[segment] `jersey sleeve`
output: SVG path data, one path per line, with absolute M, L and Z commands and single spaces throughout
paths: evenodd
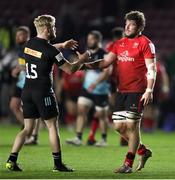
M 52 53 L 52 57 L 55 64 L 59 65 L 57 66 L 62 66 L 66 61 L 63 55 L 59 50 L 54 47 L 53 48 Z
M 111 48 L 109 52 L 111 52 L 117 55 L 118 53 L 117 54 L 117 49 L 118 43 L 116 41 L 115 43 Z
M 150 59 L 155 58 L 155 47 L 153 43 L 151 42 L 145 42 L 143 45 L 143 49 L 142 50 L 144 58 L 145 59 Z

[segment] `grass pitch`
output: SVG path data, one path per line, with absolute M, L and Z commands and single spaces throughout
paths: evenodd
M 80 179 L 91 178 L 95 179 L 96 178 L 104 179 L 106 178 L 111 179 L 115 178 L 116 179 L 142 179 L 146 178 L 161 179 L 175 178 L 175 133 L 169 133 L 169 134 L 159 131 L 153 134 L 143 134 L 142 138 L 144 143 L 149 145 L 149 146 L 153 151 L 153 156 L 148 162 L 145 168 L 140 172 L 135 172 L 131 174 L 114 174 L 113 171 L 114 169 L 122 164 L 125 155 L 127 151 L 127 147 L 119 147 L 119 136 L 113 130 L 109 130 L 108 137 L 108 147 L 102 148 L 93 147 L 89 147 L 85 145 L 80 147 L 74 147 L 70 145 L 65 144 L 65 138 L 75 137 L 73 132 L 68 132 L 67 129 L 63 128 L 60 129 L 61 139 L 62 145 L 63 161 L 71 167 L 75 168 L 75 172 L 71 173 L 52 173 L 53 161 L 49 144 L 48 133 L 46 129 L 40 130 L 39 141 L 39 146 L 25 146 L 19 155 L 19 159 L 18 161 L 24 172 L 11 172 L 5 169 L 5 163 L 8 157 L 13 142 L 16 135 L 20 128 L 16 126 L 6 125 L 1 125 L 0 130 L 0 178 L 13 178 L 17 179 L 24 178 L 47 179 L 51 178 L 56 179 L 63 178 L 67 179 L 72 178 Z M 84 143 L 86 143 L 87 133 L 87 129 L 83 137 Z M 100 139 L 100 133 L 97 134 L 97 139 Z M 137 161 L 137 156 L 134 164 L 136 165 Z

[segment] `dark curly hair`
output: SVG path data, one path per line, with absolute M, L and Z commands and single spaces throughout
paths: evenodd
M 136 22 L 136 24 L 138 27 L 139 29 L 140 27 L 141 31 L 143 31 L 145 27 L 146 21 L 145 17 L 143 13 L 139 11 L 131 11 L 125 15 L 125 20 L 132 20 Z

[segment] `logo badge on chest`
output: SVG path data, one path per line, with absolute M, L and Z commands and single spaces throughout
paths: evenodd
M 134 42 L 133 44 L 133 48 L 138 48 L 139 44 L 138 42 Z

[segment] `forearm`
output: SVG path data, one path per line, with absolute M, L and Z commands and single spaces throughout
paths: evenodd
M 76 61 L 76 62 L 70 64 L 70 69 L 71 73 L 73 73 L 79 70 L 80 70 L 83 65 L 84 64 L 80 61 Z
M 146 91 L 148 91 L 153 92 L 155 83 L 155 79 L 148 79 L 147 82 L 147 87 Z
M 111 64 L 105 63 L 107 62 L 103 59 L 100 59 L 94 62 L 86 63 L 85 64 L 86 69 L 102 69 L 107 67 Z
M 99 77 L 95 82 L 95 84 L 98 84 L 108 79 L 110 74 L 109 70 L 105 70 L 107 71 L 103 71 L 100 75 Z
M 156 60 L 154 59 L 148 59 L 146 60 L 147 74 L 147 92 L 153 92 L 154 87 L 156 79 L 157 71 L 156 64 Z
M 60 49 L 64 49 L 64 43 L 57 43 L 53 45 L 55 48 Z

